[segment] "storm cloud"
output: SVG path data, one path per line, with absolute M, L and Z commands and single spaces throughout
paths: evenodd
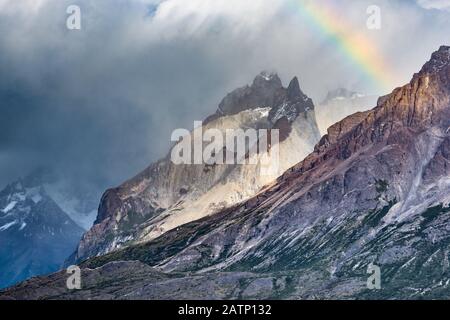
M 145 168 L 150 162 L 162 157 L 169 148 L 171 131 L 176 128 L 189 128 L 195 120 L 200 120 L 214 112 L 221 98 L 228 92 L 249 82 L 262 70 L 277 71 L 285 83 L 297 74 L 305 92 L 318 102 L 328 91 L 341 87 L 378 95 L 388 93 L 374 86 L 364 75 L 328 37 L 312 26 L 296 11 L 295 0 L 168 0 L 164 1 L 124 0 L 67 1 L 63 0 L 0 0 L 0 187 L 38 166 L 51 167 L 66 173 L 69 179 L 91 183 L 100 194 L 105 188 L 114 186 Z M 393 88 L 406 82 L 441 44 L 448 44 L 449 12 L 445 10 L 445 1 L 385 1 L 338 0 L 334 1 L 315 1 L 330 7 L 375 44 L 395 76 L 389 85 Z M 66 25 L 66 8 L 73 3 L 81 7 L 82 30 L 67 30 Z M 382 9 L 382 29 L 375 31 L 366 29 L 367 7 L 375 3 Z

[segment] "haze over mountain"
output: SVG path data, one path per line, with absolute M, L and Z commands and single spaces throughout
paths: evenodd
M 332 126 L 308 156 L 250 199 L 198 220 L 169 231 L 150 241 L 87 260 L 82 264 L 85 289 L 69 292 L 65 286 L 65 274 L 61 272 L 45 278 L 36 278 L 0 293 L 2 297 L 26 299 L 118 299 L 246 299 L 282 298 L 286 299 L 363 298 L 402 299 L 447 298 L 450 293 L 449 245 L 450 207 L 450 46 L 442 46 L 412 79 L 409 83 L 380 98 L 374 109 L 352 115 Z M 367 289 L 367 268 L 372 262 L 381 268 L 382 290 Z M 107 205 L 106 209 L 121 207 L 121 203 L 106 201 Z M 99 218 L 106 217 L 101 210 Z
M 326 134 L 329 127 L 349 116 L 357 112 L 361 112 L 369 110 L 376 104 L 378 97 L 376 96 L 367 96 L 361 93 L 350 91 L 344 88 L 340 88 L 329 92 L 324 100 L 316 106 L 316 115 L 319 128 L 322 135 Z
M 66 27 L 66 8 L 75 2 L 71 0 L 0 0 L 0 7 L 0 125 L 2 132 L 0 139 L 0 189 L 34 169 L 37 164 L 63 170 L 73 183 L 82 181 L 95 187 L 98 198 L 109 186 L 118 185 L 167 153 L 171 131 L 186 127 L 210 114 L 211 108 L 227 92 L 246 82 L 263 69 L 276 70 L 283 81 L 288 83 L 296 74 L 302 77 L 302 89 L 318 104 L 328 91 L 341 87 L 371 95 L 384 95 L 388 90 L 409 80 L 410 74 L 420 67 L 431 51 L 448 39 L 449 24 L 448 11 L 433 9 L 439 1 L 378 0 L 377 4 L 382 7 L 383 23 L 381 31 L 366 29 L 367 7 L 374 4 L 372 0 L 326 0 L 304 1 L 317 4 L 326 11 L 330 10 L 354 31 L 358 32 L 378 49 L 375 56 L 386 63 L 394 79 L 385 86 L 367 76 L 364 68 L 354 62 L 336 41 L 335 35 L 321 32 L 303 16 L 301 6 L 293 6 L 291 0 L 165 0 L 76 0 L 82 11 L 82 30 L 69 33 Z
M 0 288 L 6 287 L 34 276 L 48 274 L 60 269 L 65 259 L 73 250 L 79 241 L 84 230 L 69 217 L 47 191 L 50 184 L 54 180 L 48 180 L 48 175 L 40 171 L 36 171 L 24 178 L 10 184 L 0 192 Z M 86 222 L 85 214 L 76 214 L 72 211 L 72 218 L 78 218 L 77 221 Z M 63 204 L 68 202 L 63 200 L 63 196 L 59 196 L 58 201 Z M 54 187 L 53 195 L 59 194 Z M 73 203 L 73 196 L 67 201 Z
M 151 240 L 179 226 L 215 213 L 252 197 L 265 185 L 272 182 L 287 169 L 304 159 L 312 150 L 321 137 L 316 123 L 313 102 L 301 91 L 297 77 L 293 79 L 287 88 L 283 87 L 281 80 L 276 74 L 264 72 L 256 77 L 252 84 L 235 90 L 227 95 L 220 104 L 216 112 L 205 120 L 203 127 L 196 128 L 190 135 L 194 141 L 197 132 L 213 129 L 219 130 L 225 135 L 227 130 L 236 129 L 265 129 L 269 130 L 278 129 L 280 138 L 279 151 L 279 162 L 270 161 L 270 166 L 276 166 L 267 174 L 261 175 L 261 154 L 249 155 L 258 159 L 253 165 L 206 163 L 195 165 L 175 165 L 171 159 L 171 152 L 163 159 L 149 166 L 145 171 L 118 187 L 107 191 L 102 198 L 96 223 L 84 236 L 76 252 L 68 263 L 74 262 L 112 251 L 141 242 Z M 224 148 L 224 153 L 237 152 Z

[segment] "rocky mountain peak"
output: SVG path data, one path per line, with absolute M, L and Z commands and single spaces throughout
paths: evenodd
M 402 122 L 407 125 L 416 127 L 421 126 L 428 126 L 432 124 L 441 124 L 446 125 L 450 118 L 450 47 L 443 45 L 440 49 L 433 53 L 430 60 L 422 67 L 421 71 L 415 74 L 410 82 L 406 85 L 396 89 L 390 94 L 379 99 L 378 104 L 377 112 L 382 113 L 391 120 Z M 447 116 L 441 114 L 446 112 Z
M 302 113 L 306 113 L 310 112 L 314 114 L 315 107 L 313 102 L 311 98 L 304 94 L 300 88 L 298 77 L 294 77 L 291 81 L 288 87 L 285 91 L 284 95 L 282 95 L 280 100 L 278 104 L 270 111 L 270 115 L 269 117 L 272 123 L 276 123 L 281 120 L 291 123 Z
M 220 117 L 221 116 L 234 115 L 246 110 L 250 110 L 263 107 L 274 107 L 279 99 L 279 97 L 283 95 L 284 88 L 280 79 L 276 73 L 269 73 L 264 71 L 257 75 L 252 84 L 237 89 L 228 94 L 221 102 L 214 118 Z
M 299 113 L 315 109 L 312 101 L 302 91 L 297 77 L 294 77 L 287 88 L 283 87 L 280 77 L 275 73 L 271 73 L 264 71 L 255 77 L 252 84 L 235 90 L 227 95 L 220 104 L 216 114 L 206 121 L 210 121 L 222 116 L 227 116 L 236 114 L 246 110 L 251 110 L 264 107 L 272 109 L 272 114 L 277 113 L 281 115 L 286 108 L 293 110 L 291 118 L 295 118 Z
M 206 119 L 205 123 L 208 123 L 218 118 L 237 114 L 247 110 L 252 110 L 260 108 L 270 108 L 270 120 L 274 123 L 285 117 L 291 122 L 301 113 L 314 110 L 314 105 L 311 99 L 304 94 L 300 88 L 298 77 L 292 79 L 287 88 L 283 87 L 282 82 L 277 73 L 264 71 L 255 77 L 252 84 L 237 89 L 228 94 L 221 102 L 216 113 Z
M 291 81 L 288 87 L 287 92 L 287 97 L 289 100 L 293 100 L 299 97 L 301 97 L 305 96 L 303 92 L 301 91 L 298 79 L 297 77 L 294 77 Z

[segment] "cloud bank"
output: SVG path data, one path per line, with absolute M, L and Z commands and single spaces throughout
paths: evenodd
M 296 0 L 168 0 L 164 1 L 118 0 L 75 1 L 82 11 L 82 30 L 72 31 L 66 29 L 66 8 L 75 2 L 63 0 L 0 0 L 0 181 L 2 186 L 38 165 L 54 167 L 67 173 L 69 179 L 87 181 L 100 193 L 130 177 L 164 154 L 168 149 L 171 131 L 176 128 L 192 126 L 194 120 L 199 120 L 214 112 L 221 98 L 228 92 L 251 81 L 260 70 L 276 70 L 286 84 L 294 75 L 299 76 L 303 90 L 318 103 L 329 91 L 341 87 L 373 94 L 386 94 L 367 80 L 360 68 L 325 34 L 304 17 Z M 446 10 L 429 10 L 424 8 L 445 8 L 446 1 L 408 1 L 314 0 L 317 5 L 333 11 L 377 47 L 395 77 L 391 84 L 392 88 L 406 82 L 439 46 L 448 42 L 449 14 Z M 378 4 L 382 11 L 382 29 L 378 31 L 366 29 L 367 5 Z
M 450 10 L 450 0 L 419 0 L 417 1 L 419 5 L 427 9 L 433 9 L 446 10 Z

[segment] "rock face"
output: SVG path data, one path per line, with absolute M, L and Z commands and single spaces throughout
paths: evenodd
M 0 294 L 9 298 L 85 298 L 89 292 L 95 292 L 94 298 L 124 298 L 130 296 L 152 298 L 208 298 L 353 299 L 400 299 L 447 298 L 450 293 L 450 88 L 450 47 L 441 47 L 408 84 L 379 99 L 378 105 L 373 110 L 352 116 L 330 128 L 329 135 L 323 137 L 309 156 L 249 200 L 167 232 L 154 240 L 86 261 L 82 266 L 87 274 L 96 273 L 104 275 L 89 284 L 89 290 L 70 293 L 61 287 L 61 274 L 42 279 L 35 279 Z M 370 290 L 366 287 L 368 266 L 372 263 L 381 268 L 381 290 Z M 110 284 L 105 280 L 111 267 L 120 265 L 122 273 L 130 272 L 125 285 Z M 141 276 L 135 263 L 144 263 L 149 274 Z M 165 277 L 173 276 L 175 280 L 165 281 Z M 163 273 L 157 279 L 155 271 Z
M 67 255 L 71 253 L 81 237 L 83 231 L 55 202 L 46 191 L 39 175 L 33 174 L 11 184 L 0 192 L 0 287 L 8 286 L 33 276 L 51 273 L 59 269 Z
M 107 253 L 140 242 L 149 241 L 179 226 L 215 213 L 234 204 L 244 201 L 255 195 L 265 185 L 272 182 L 286 170 L 305 158 L 313 149 L 320 137 L 315 118 L 313 101 L 301 91 L 297 77 L 293 79 L 287 88 L 283 87 L 278 75 L 263 72 L 254 79 L 253 84 L 236 90 L 226 96 L 220 104 L 217 112 L 206 120 L 201 128 L 197 128 L 190 134 L 193 138 L 201 130 L 216 129 L 225 134 L 227 129 L 280 129 L 280 165 L 270 174 L 260 175 L 260 165 L 199 164 L 195 165 L 175 165 L 168 156 L 160 161 L 151 165 L 137 176 L 118 187 L 107 191 L 102 198 L 97 219 L 94 226 L 85 234 L 76 251 L 68 263 Z

